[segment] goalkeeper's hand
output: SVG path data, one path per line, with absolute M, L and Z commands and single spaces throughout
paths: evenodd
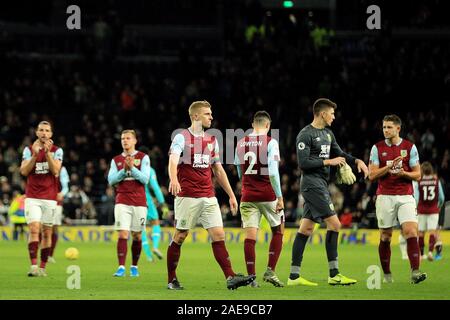
M 336 175 L 338 184 L 345 184 L 349 185 L 353 184 L 356 180 L 356 178 L 352 171 L 351 167 L 347 164 L 343 164 L 345 165 L 340 166 L 338 170 Z
M 169 215 L 169 209 L 167 204 L 163 204 L 161 207 L 162 214 L 162 218 L 164 219 L 168 219 Z

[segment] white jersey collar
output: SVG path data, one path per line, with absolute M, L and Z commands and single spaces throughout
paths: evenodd
M 392 145 L 389 140 L 390 139 L 385 139 L 385 142 L 390 148 Z M 402 143 L 403 139 L 401 137 L 400 140 L 397 144 L 394 145 L 398 146 Z

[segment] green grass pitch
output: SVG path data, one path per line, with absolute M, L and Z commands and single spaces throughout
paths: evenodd
M 170 291 L 166 289 L 166 261 L 147 262 L 143 252 L 139 265 L 141 277 L 137 278 L 129 278 L 130 248 L 127 259 L 127 278 L 113 278 L 117 266 L 116 243 L 59 243 L 55 253 L 56 263 L 47 266 L 48 277 L 30 278 L 26 276 L 29 266 L 26 242 L 0 241 L 0 299 L 154 299 L 187 300 L 191 299 L 208 300 L 247 300 L 328 299 L 450 299 L 450 258 L 450 247 L 444 247 L 444 259 L 435 262 L 422 261 L 421 268 L 428 273 L 428 278 L 425 282 L 415 285 L 409 283 L 409 262 L 401 259 L 398 247 L 392 247 L 391 267 L 395 281 L 393 284 L 381 284 L 381 289 L 368 290 L 367 285 L 368 274 L 366 269 L 371 265 L 379 265 L 377 247 L 368 245 L 339 245 L 340 270 L 343 274 L 358 280 L 357 285 L 346 287 L 332 287 L 327 284 L 327 263 L 324 245 L 310 245 L 306 248 L 302 268 L 302 275 L 309 280 L 320 283 L 318 287 L 292 287 L 276 288 L 262 281 L 261 277 L 266 267 L 268 244 L 257 244 L 257 278 L 261 284 L 261 288 L 242 287 L 235 291 L 227 290 L 223 275 L 213 256 L 210 244 L 186 243 L 183 247 L 177 274 L 184 287 L 185 291 Z M 245 272 L 243 244 L 227 244 L 235 272 Z M 291 253 L 291 245 L 284 246 L 276 271 L 280 279 L 286 282 L 289 272 Z M 66 268 L 71 265 L 79 265 L 81 272 L 81 289 L 68 289 L 66 283 L 69 276 Z M 80 250 L 80 259 L 71 262 L 63 257 L 65 249 L 72 246 Z M 161 251 L 166 253 L 167 244 L 162 244 Z

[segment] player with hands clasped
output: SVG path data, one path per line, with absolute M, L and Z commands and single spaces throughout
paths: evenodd
M 390 244 L 394 225 L 400 223 L 403 235 L 407 243 L 407 252 L 411 269 L 411 283 L 418 283 L 427 279 L 427 274 L 419 270 L 420 260 L 420 251 L 418 241 L 418 222 L 416 204 L 413 194 L 413 186 L 412 181 L 419 181 L 421 177 L 421 170 L 417 148 L 413 143 L 400 137 L 401 119 L 396 115 L 386 115 L 383 120 L 383 133 L 385 139 L 375 144 L 371 149 L 369 169 L 369 179 L 373 181 L 378 180 L 378 185 L 376 203 L 376 214 L 380 231 L 379 256 L 384 275 L 384 282 L 389 283 L 393 282 L 390 266 L 391 249 Z

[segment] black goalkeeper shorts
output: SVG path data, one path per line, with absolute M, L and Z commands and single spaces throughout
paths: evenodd
M 305 201 L 304 206 L 303 218 L 306 218 L 315 222 L 318 223 L 327 218 L 336 214 L 334 207 L 332 203 L 330 194 L 327 188 L 315 188 L 313 189 L 308 189 L 307 191 L 303 191 L 302 195 Z

